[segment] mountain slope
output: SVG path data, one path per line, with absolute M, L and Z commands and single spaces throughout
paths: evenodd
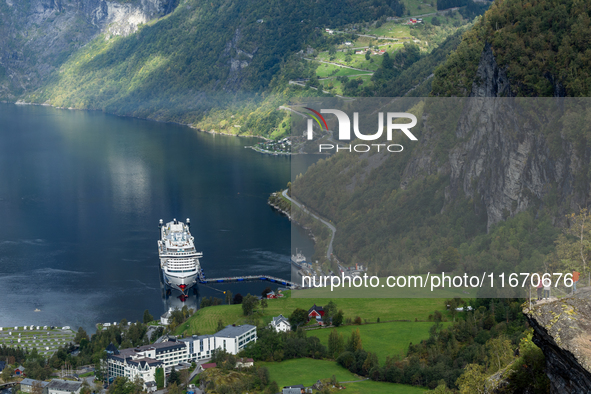
M 380 159 L 378 154 L 351 155 L 344 152 L 319 163 L 292 184 L 292 190 L 304 203 L 337 223 L 334 249 L 339 258 L 349 263 L 356 262 L 368 263 L 373 272 L 404 273 L 459 269 L 470 272 L 496 267 L 500 270 L 534 270 L 553 249 L 553 242 L 559 232 L 557 226 L 565 225 L 564 214 L 586 206 L 590 196 L 588 176 L 590 159 L 587 102 L 570 102 L 562 108 L 553 101 L 537 101 L 528 123 L 514 128 L 509 117 L 515 103 L 456 99 L 438 113 L 417 107 L 415 115 L 423 122 L 422 132 L 415 146 L 405 145 L 405 153 Z M 534 28 L 546 22 L 554 3 L 550 1 L 520 2 L 511 0 L 498 2 L 465 34 L 459 46 L 435 72 L 432 84 L 434 96 L 456 95 L 478 97 L 580 95 L 586 90 L 575 90 L 591 67 L 586 58 L 588 50 L 577 45 L 540 54 L 527 50 L 521 58 L 514 53 L 515 43 L 534 43 L 538 29 Z M 580 17 L 570 16 L 581 4 L 573 1 L 564 3 L 567 14 L 553 14 L 553 34 L 563 42 L 574 42 L 581 34 L 589 13 L 589 3 Z M 470 118 L 450 128 L 445 122 L 446 117 L 461 116 L 458 112 L 468 107 L 480 116 L 478 127 L 470 123 Z M 571 61 L 558 62 L 564 53 L 572 53 Z M 355 171 L 367 174 L 353 182 L 351 176 Z M 515 16 L 498 23 L 500 16 Z M 546 67 L 541 67 L 540 55 L 546 62 Z
M 0 2 L 0 69 L 0 99 L 14 101 L 19 98 L 26 98 L 26 94 L 42 85 L 68 57 L 86 44 L 101 32 L 111 35 L 129 35 L 137 30 L 138 25 L 170 13 L 175 5 L 175 0 L 127 0 L 123 1 L 87 0 L 64 1 L 60 0 L 26 0 L 18 1 L 8 0 Z
M 318 43 L 327 38 L 322 34 L 323 26 L 337 25 L 394 15 L 397 2 L 383 0 L 345 1 L 317 1 L 299 0 L 284 2 L 273 0 L 253 1 L 220 0 L 208 1 L 188 0 L 179 4 L 171 14 L 154 22 L 141 25 L 136 33 L 126 37 L 103 34 L 72 55 L 44 87 L 27 97 L 31 101 L 65 107 L 100 109 L 116 114 L 187 123 L 196 123 L 210 108 L 226 108 L 232 103 L 249 102 L 259 100 L 258 94 L 268 91 L 271 81 L 291 55 L 307 48 L 307 44 Z

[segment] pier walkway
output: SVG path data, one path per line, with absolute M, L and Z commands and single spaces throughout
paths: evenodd
M 211 278 L 205 278 L 201 276 L 199 278 L 199 283 L 204 284 L 227 283 L 234 282 L 257 281 L 267 281 L 279 284 L 293 288 L 301 288 L 298 284 L 291 281 L 267 275 L 250 275 L 246 276 L 229 277 Z

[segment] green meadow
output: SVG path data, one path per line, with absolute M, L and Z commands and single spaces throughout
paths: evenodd
M 422 394 L 426 389 L 418 387 L 367 380 L 360 376 L 353 374 L 333 361 L 321 360 L 317 360 L 306 358 L 301 359 L 296 359 L 279 362 L 263 362 L 257 363 L 257 365 L 266 367 L 269 371 L 271 381 L 275 380 L 280 388 L 286 386 L 300 384 L 307 386 L 311 386 L 318 380 L 326 379 L 330 378 L 334 375 L 339 382 L 349 382 L 353 381 L 355 383 L 341 383 L 347 389 L 343 392 L 348 394 L 367 393 L 379 393 Z
M 384 364 L 388 356 L 398 355 L 405 356 L 411 342 L 416 344 L 429 337 L 429 331 L 434 323 L 430 322 L 387 322 L 389 323 L 369 324 L 365 324 L 357 326 L 343 326 L 336 328 L 337 332 L 343 336 L 345 343 L 350 336 L 353 330 L 359 329 L 364 350 L 377 354 L 380 364 Z M 315 336 L 319 338 L 324 345 L 328 346 L 328 339 L 329 333 L 335 328 L 327 328 L 307 331 L 307 336 Z
M 418 320 L 427 321 L 430 314 L 437 310 L 444 311 L 444 300 L 436 298 L 418 298 L 414 299 L 396 298 L 348 298 L 344 299 L 332 298 L 292 298 L 289 290 L 284 298 L 268 300 L 268 306 L 264 311 L 259 307 L 249 319 L 257 323 L 269 323 L 273 316 L 283 315 L 288 316 L 297 308 L 307 310 L 315 304 L 321 306 L 325 305 L 331 300 L 335 302 L 338 308 L 343 310 L 345 318 L 354 318 L 358 316 L 363 320 L 374 322 L 379 318 L 382 322 L 396 320 Z M 244 323 L 248 320 L 243 314 L 241 305 L 220 305 L 203 308 L 199 310 L 184 323 L 175 329 L 175 333 L 188 335 L 199 334 L 211 334 L 216 332 L 218 321 L 222 319 L 223 325 Z

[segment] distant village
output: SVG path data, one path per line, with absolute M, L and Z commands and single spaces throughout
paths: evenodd
M 279 155 L 287 155 L 291 154 L 291 148 L 292 144 L 291 137 L 285 137 L 278 140 L 270 141 L 264 141 L 257 144 L 253 146 L 247 146 L 247 148 L 250 148 L 258 152 L 266 154 Z

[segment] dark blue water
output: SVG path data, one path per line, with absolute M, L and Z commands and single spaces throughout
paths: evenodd
M 257 142 L 252 139 L 206 134 L 183 126 L 116 117 L 97 112 L 58 110 L 54 108 L 0 104 L 0 326 L 31 324 L 82 326 L 92 331 L 96 322 L 140 319 L 147 308 L 156 316 L 162 314 L 167 306 L 178 304 L 178 300 L 163 300 L 160 283 L 157 252 L 158 220 L 190 219 L 197 249 L 203 251 L 202 265 L 208 277 L 247 274 L 266 274 L 290 278 L 290 222 L 265 204 L 270 193 L 284 187 L 290 177 L 290 158 L 262 155 L 243 147 Z M 260 293 L 266 284 L 251 283 L 220 288 L 199 287 L 199 296 L 223 296 L 219 289 L 244 293 Z M 189 300 L 189 306 L 198 305 L 198 299 Z

